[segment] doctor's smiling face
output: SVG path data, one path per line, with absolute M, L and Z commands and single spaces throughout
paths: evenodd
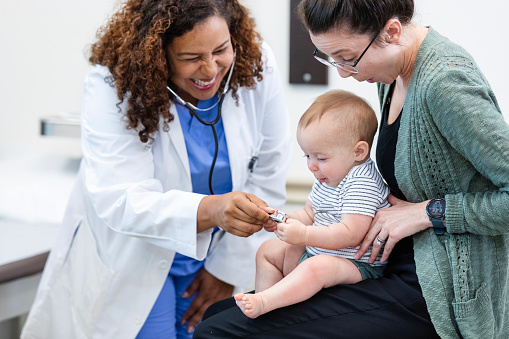
M 198 24 L 190 31 L 179 37 L 174 38 L 166 50 L 168 62 L 171 64 L 172 72 L 171 82 L 177 86 L 177 92 L 184 100 L 196 105 L 199 100 L 205 100 L 210 98 L 218 92 L 221 83 L 223 79 L 228 72 L 233 61 L 234 54 L 232 46 L 230 34 L 226 20 L 219 16 L 211 16 L 204 21 Z

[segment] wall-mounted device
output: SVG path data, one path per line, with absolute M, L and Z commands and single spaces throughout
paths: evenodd
M 314 59 L 313 54 L 315 47 L 311 41 L 309 34 L 298 18 L 296 12 L 298 4 L 301 0 L 290 0 L 290 44 L 289 63 L 290 67 L 289 72 L 289 80 L 290 84 L 310 84 L 327 85 L 328 81 L 328 68 L 324 65 Z

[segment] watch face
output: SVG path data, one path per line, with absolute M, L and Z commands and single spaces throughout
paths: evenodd
M 444 216 L 445 212 L 445 201 L 443 200 L 437 199 L 432 201 L 428 208 L 428 212 L 431 217 L 436 219 L 441 218 Z

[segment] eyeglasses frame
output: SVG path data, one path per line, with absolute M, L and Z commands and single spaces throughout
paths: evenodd
M 334 67 L 338 67 L 345 71 L 356 74 L 357 73 L 359 73 L 359 71 L 356 67 L 359 62 L 364 55 L 372 44 L 374 43 L 378 36 L 378 33 L 371 41 L 368 45 L 364 50 L 360 56 L 354 63 L 353 65 L 349 65 L 344 63 L 326 60 L 316 55 L 319 50 L 316 47 L 313 53 L 313 57 L 318 61 L 326 65 Z M 342 66 L 345 66 L 352 67 L 354 71 L 345 68 Z

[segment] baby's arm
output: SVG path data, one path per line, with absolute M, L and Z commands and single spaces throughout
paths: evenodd
M 332 224 L 328 226 L 315 226 L 306 228 L 305 243 L 308 246 L 318 247 L 326 249 L 337 249 L 357 246 L 361 243 L 370 227 L 373 217 L 361 214 L 342 214 L 340 223 Z
M 368 231 L 373 217 L 359 214 L 342 214 L 342 223 L 337 223 L 326 226 L 308 226 L 300 221 L 292 218 L 288 219 L 286 223 L 278 223 L 275 232 L 279 239 L 291 244 L 304 244 L 308 246 L 318 247 L 326 249 L 334 249 L 352 247 L 359 245 Z
M 288 216 L 293 219 L 299 220 L 302 223 L 306 225 L 312 225 L 314 222 L 314 215 L 311 202 L 308 199 L 303 209 L 288 213 Z

